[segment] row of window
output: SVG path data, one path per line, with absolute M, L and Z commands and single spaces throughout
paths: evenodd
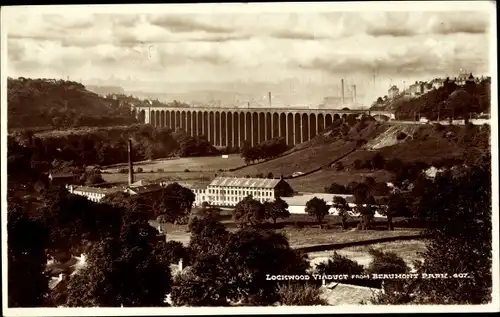
M 208 189 L 208 194 L 233 195 L 237 195 L 242 196 L 240 195 L 246 196 L 250 195 L 254 196 L 271 197 L 272 197 L 272 190 L 261 191 L 259 190 L 234 190 L 212 189 Z

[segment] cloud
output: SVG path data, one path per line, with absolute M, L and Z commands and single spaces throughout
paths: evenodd
M 432 17 L 429 22 L 428 28 L 432 33 L 443 34 L 454 34 L 458 33 L 481 34 L 488 32 L 489 23 L 489 19 L 488 15 L 475 12 L 459 12 L 461 13 L 443 14 L 440 17 L 436 16 Z
M 162 16 L 153 16 L 148 18 L 149 23 L 169 30 L 173 32 L 186 33 L 191 32 L 195 32 L 200 31 L 208 33 L 231 33 L 233 30 L 227 27 L 211 25 L 207 23 L 198 22 L 198 21 L 184 17 L 181 17 L 173 15 L 164 15 Z
M 304 32 L 289 30 L 278 30 L 280 31 L 271 32 L 270 36 L 275 38 L 282 39 L 304 40 L 311 40 L 324 39 L 328 37 L 316 35 L 313 33 Z

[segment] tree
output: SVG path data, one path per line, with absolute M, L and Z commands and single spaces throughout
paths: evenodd
M 86 185 L 90 185 L 101 184 L 105 182 L 101 174 L 95 174 L 95 173 L 90 175 L 86 178 L 85 183 Z
M 314 197 L 307 202 L 305 210 L 307 214 L 311 215 L 309 216 L 314 216 L 318 222 L 318 223 L 321 229 L 322 227 L 322 223 L 325 216 L 329 214 L 329 210 L 330 208 L 327 204 L 325 200 Z
M 43 223 L 36 219 L 31 218 L 23 206 L 12 197 L 8 197 L 7 225 L 8 267 L 8 306 L 12 308 L 27 307 L 40 307 L 48 305 L 47 296 L 49 290 L 48 286 L 49 278 L 44 272 L 47 261 L 47 257 L 45 250 L 49 241 L 49 233 L 48 229 Z
M 233 211 L 233 219 L 237 221 L 242 227 L 249 226 L 254 226 L 259 224 L 265 219 L 266 215 L 266 211 L 263 204 L 259 201 L 252 198 L 252 196 L 247 196 L 236 205 Z
M 279 300 L 278 285 L 277 281 L 266 281 L 266 274 L 304 274 L 310 265 L 303 255 L 290 248 L 286 237 L 275 232 L 250 228 L 244 228 L 233 234 L 226 231 L 223 225 L 213 219 L 207 218 L 204 224 L 198 223 L 197 228 L 192 228 L 195 233 L 191 238 L 190 247 L 195 255 L 191 266 L 187 268 L 175 280 L 171 297 L 175 306 L 224 306 L 234 303 L 240 302 L 253 305 L 270 305 Z
M 400 304 L 412 303 L 417 304 L 484 304 L 491 301 L 492 287 L 492 241 L 491 168 L 491 158 L 489 154 L 477 165 L 445 173 L 438 177 L 421 192 L 413 211 L 416 217 L 427 222 L 429 226 L 425 233 L 430 237 L 426 250 L 423 254 L 423 261 L 416 264 L 417 273 L 446 272 L 449 278 L 445 279 L 421 279 L 405 285 L 404 292 L 390 292 L 383 295 L 378 298 L 379 303 Z
M 372 260 L 366 270 L 367 273 L 372 274 L 388 274 L 409 273 L 410 269 L 405 260 L 393 252 L 386 252 L 378 250 L 372 248 L 368 251 L 372 257 Z M 385 293 L 389 293 L 391 294 L 400 292 L 404 290 L 404 281 L 399 280 L 385 280 L 382 282 L 382 286 Z
M 333 200 L 333 204 L 332 207 L 336 209 L 338 211 L 338 215 L 341 217 L 342 227 L 343 229 L 347 229 L 347 224 L 346 222 L 349 216 L 349 212 L 351 211 L 351 208 L 347 202 L 344 197 L 339 196 L 335 196 Z
M 384 168 L 385 160 L 381 153 L 379 153 L 377 152 L 371 159 L 371 163 L 372 169 L 382 169 Z
M 375 211 L 375 201 L 373 197 L 370 192 L 370 189 L 367 184 L 363 183 L 358 183 L 353 189 L 354 198 L 354 202 L 356 205 L 355 209 L 356 213 L 362 217 L 361 225 L 363 230 L 367 230 L 370 226 L 370 223 L 373 218 Z
M 290 306 L 309 306 L 328 305 L 328 303 L 325 299 L 321 298 L 321 289 L 315 285 L 309 284 L 303 284 L 291 283 L 289 284 L 282 284 L 278 286 L 279 301 L 281 305 Z
M 336 183 L 332 183 L 329 187 L 325 187 L 325 192 L 333 194 L 349 194 L 349 190 L 344 186 Z
M 191 190 L 182 186 L 177 183 L 173 183 L 168 185 L 163 189 L 159 191 L 159 194 L 154 205 L 154 208 L 158 214 L 165 214 L 169 222 L 174 223 L 185 223 L 188 221 L 188 217 L 191 211 L 192 205 L 195 200 L 195 195 Z
M 395 230 L 392 222 L 393 217 L 412 217 L 410 206 L 412 200 L 409 193 L 403 192 L 392 192 L 386 199 L 382 199 L 379 210 L 378 210 L 380 214 L 387 217 L 387 224 L 388 230 Z
M 282 234 L 267 230 L 258 230 L 254 228 L 245 228 L 231 235 L 222 257 L 225 261 L 227 271 L 232 278 L 228 284 L 233 290 L 230 296 L 233 301 L 243 301 L 244 304 L 257 305 L 272 305 L 279 300 L 278 285 L 278 281 L 274 280 L 266 280 L 267 275 L 289 274 L 287 275 L 304 274 L 309 267 L 309 263 L 304 255 L 290 248 L 287 238 Z
M 89 254 L 86 266 L 70 279 L 67 290 L 68 294 L 67 305 L 73 307 L 118 307 L 122 305 L 126 307 L 165 306 L 164 300 L 171 289 L 170 260 L 156 255 L 156 233 L 143 216 L 132 213 L 127 215 L 123 222 L 119 236 L 105 239 L 93 246 Z
M 274 224 L 276 224 L 276 220 L 279 218 L 287 218 L 290 216 L 290 212 L 288 210 L 288 205 L 284 200 L 279 197 L 274 201 L 272 202 L 265 202 L 264 205 L 266 212 L 267 217 L 273 219 Z
M 317 265 L 315 269 L 315 274 L 326 275 L 334 275 L 341 274 L 356 275 L 364 273 L 364 267 L 355 261 L 354 261 L 335 252 L 326 262 L 322 262 Z M 349 282 L 354 282 L 350 278 Z

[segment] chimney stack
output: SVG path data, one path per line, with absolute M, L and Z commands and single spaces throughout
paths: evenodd
M 356 103 L 356 86 L 354 83 L 353 88 L 353 103 Z
M 133 184 L 134 182 L 134 177 L 133 173 L 134 173 L 133 169 L 132 156 L 133 158 L 132 145 L 132 141 L 130 138 L 128 141 L 128 156 L 129 172 L 129 176 L 128 183 L 129 181 L 129 186 Z
M 346 104 L 345 103 L 344 92 L 344 79 L 341 79 L 341 97 L 342 105 Z
M 272 103 L 271 98 L 272 98 L 271 93 L 271 92 L 268 93 L 269 105 L 270 109 L 272 107 Z

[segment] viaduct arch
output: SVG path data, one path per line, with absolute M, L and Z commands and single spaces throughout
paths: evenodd
M 383 111 L 355 110 L 315 109 L 237 108 L 210 108 L 192 107 L 188 108 L 166 107 L 149 107 L 139 106 L 134 108 L 136 116 L 142 123 L 151 124 L 156 127 L 168 128 L 174 130 L 181 129 L 191 136 L 205 136 L 214 146 L 231 147 L 242 147 L 245 141 L 249 142 L 252 146 L 264 141 L 279 137 L 284 138 L 288 145 L 292 146 L 310 140 L 330 126 L 335 120 L 344 120 L 349 114 L 369 114 L 387 117 L 394 120 L 394 113 Z

